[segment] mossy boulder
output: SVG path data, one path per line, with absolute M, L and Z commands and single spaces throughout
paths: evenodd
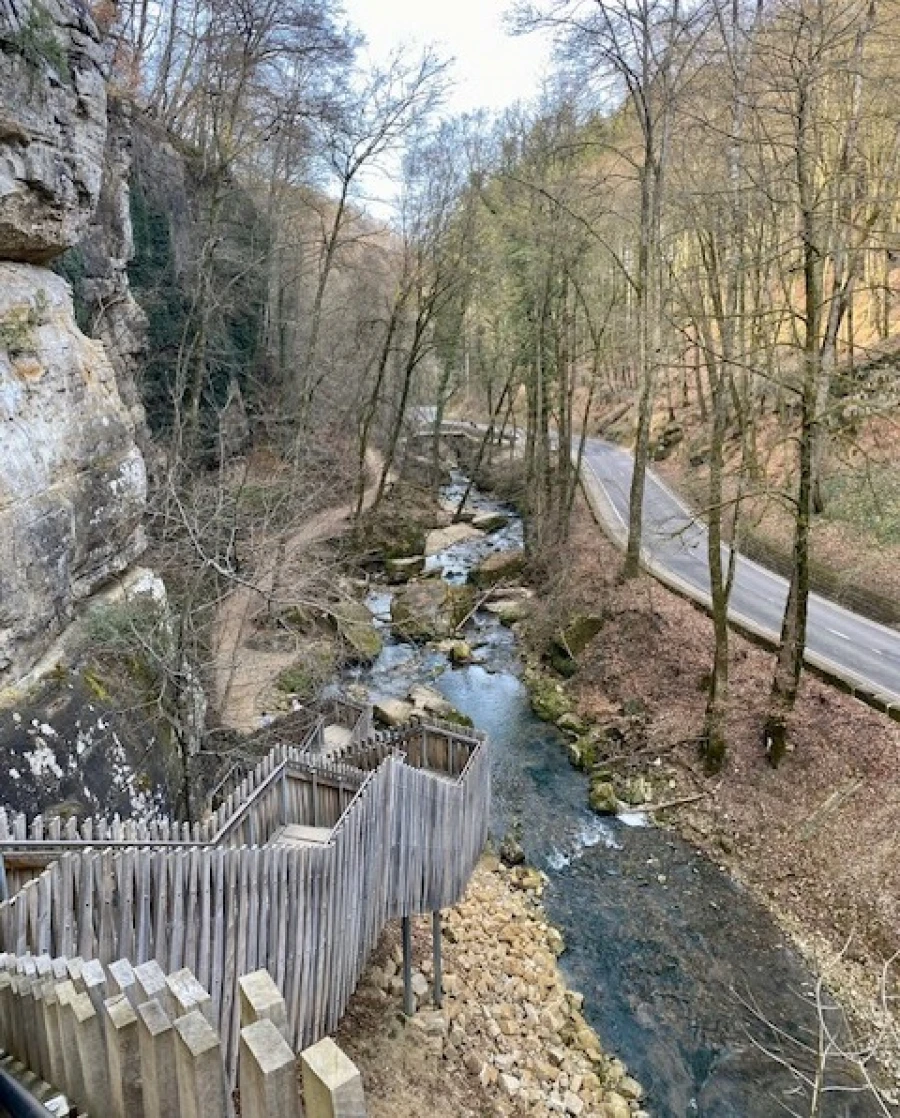
M 399 485 L 393 491 L 388 501 L 381 503 L 376 510 L 365 513 L 354 533 L 356 547 L 360 552 L 385 562 L 391 559 L 424 555 L 426 533 L 433 524 L 438 508 L 432 496 L 415 486 Z
M 547 650 L 546 657 L 553 669 L 565 678 L 571 678 L 578 669 L 578 658 L 588 645 L 601 630 L 605 620 L 601 615 L 586 614 L 575 616 L 551 641 Z
M 440 580 L 426 579 L 409 582 L 396 593 L 391 605 L 391 615 L 395 633 L 403 639 L 416 643 L 449 638 L 464 619 L 474 604 L 474 596 L 468 588 L 451 586 Z
M 486 588 L 506 579 L 511 579 L 520 575 L 524 567 L 525 559 L 525 552 L 521 549 L 513 549 L 505 551 L 496 552 L 489 555 L 470 572 L 470 581 L 480 588 Z
M 653 784 L 643 774 L 627 778 L 622 789 L 622 800 L 630 806 L 638 806 L 650 803 L 654 800 Z
M 567 743 L 566 747 L 569 759 L 573 766 L 584 771 L 589 771 L 596 765 L 598 752 L 596 741 L 588 736 L 581 736 Z
M 589 795 L 589 804 L 592 810 L 599 814 L 612 815 L 618 814 L 619 803 L 615 788 L 611 781 L 601 778 L 595 778 L 591 783 Z
M 352 600 L 348 600 L 341 603 L 335 610 L 333 616 L 335 625 L 340 635 L 350 650 L 349 660 L 353 662 L 372 663 L 382 651 L 383 643 L 381 635 L 376 627 L 371 613 L 363 603 Z
M 308 644 L 293 663 L 279 674 L 275 681 L 275 690 L 283 695 L 295 697 L 307 701 L 314 698 L 326 680 L 330 678 L 337 669 L 337 656 L 333 645 L 326 641 L 315 641 Z
M 530 702 L 533 712 L 544 721 L 556 723 L 571 710 L 571 702 L 562 689 L 551 680 L 539 675 L 534 675 L 529 681 Z
M 446 639 L 437 643 L 437 650 L 448 656 L 452 664 L 466 664 L 472 661 L 473 655 L 473 651 L 470 645 L 467 641 L 460 639 Z
M 388 575 L 392 582 L 402 583 L 423 573 L 425 562 L 425 555 L 413 555 L 415 556 L 387 558 L 385 565 Z
M 585 733 L 586 727 L 583 719 L 573 711 L 567 711 L 557 719 L 557 725 L 559 729 L 577 738 Z

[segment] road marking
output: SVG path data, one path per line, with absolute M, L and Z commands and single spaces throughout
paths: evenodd
M 842 632 L 832 628 L 825 626 L 827 632 L 831 633 L 836 636 L 849 642 L 855 643 L 854 638 Z

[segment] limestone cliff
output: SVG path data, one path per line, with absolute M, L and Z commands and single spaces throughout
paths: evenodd
M 44 265 L 86 236 L 100 199 L 107 134 L 107 103 L 100 38 L 86 8 L 74 0 L 0 0 L 0 685 L 12 683 L 28 671 L 70 619 L 78 603 L 134 560 L 143 548 L 142 518 L 146 487 L 144 462 L 135 442 L 134 419 L 120 397 L 114 371 L 101 343 L 86 338 L 76 325 L 69 285 Z
M 0 255 L 3 259 L 45 264 L 79 240 L 87 228 L 100 193 L 106 132 L 106 96 L 101 39 L 85 7 L 71 0 L 0 0 L 0 237 Z
M 129 185 L 133 142 L 133 108 L 127 100 L 112 96 L 108 100 L 108 126 L 98 204 L 86 233 L 78 247 L 80 270 L 79 292 L 91 336 L 101 340 L 115 371 L 120 394 L 134 421 L 142 449 L 146 449 L 149 438 L 146 431 L 144 410 L 139 390 L 140 371 L 147 349 L 147 317 L 130 290 L 127 268 L 134 254 Z

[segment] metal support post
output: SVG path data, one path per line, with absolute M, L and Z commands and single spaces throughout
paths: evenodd
M 435 910 L 432 914 L 433 964 L 433 1005 L 439 1010 L 442 1006 L 442 997 L 443 993 L 442 982 L 442 950 L 441 937 L 442 927 L 440 910 Z
M 404 1014 L 408 1017 L 413 1017 L 415 1010 L 414 999 L 412 987 L 412 956 L 411 925 L 410 916 L 401 917 L 403 964 L 404 1002 Z

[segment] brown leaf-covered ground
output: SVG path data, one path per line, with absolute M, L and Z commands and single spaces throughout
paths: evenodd
M 778 770 L 771 769 L 763 752 L 761 732 L 774 655 L 732 633 L 727 762 L 720 776 L 706 777 L 696 754 L 705 701 L 704 678 L 710 666 L 713 635 L 710 619 L 698 608 L 644 576 L 623 585 L 617 580 L 622 558 L 582 507 L 577 511 L 566 571 L 545 602 L 548 612 L 570 608 L 604 613 L 604 628 L 580 658 L 580 670 L 568 686 L 582 713 L 608 718 L 610 707 L 637 701 L 646 707 L 633 758 L 653 776 L 659 802 L 705 791 L 701 800 L 669 813 L 668 821 L 746 883 L 774 912 L 808 954 L 829 971 L 832 983 L 860 1007 L 872 999 L 882 963 L 900 949 L 900 724 L 806 673 L 791 727 L 792 751 Z M 851 943 L 842 961 L 833 960 L 848 939 Z

